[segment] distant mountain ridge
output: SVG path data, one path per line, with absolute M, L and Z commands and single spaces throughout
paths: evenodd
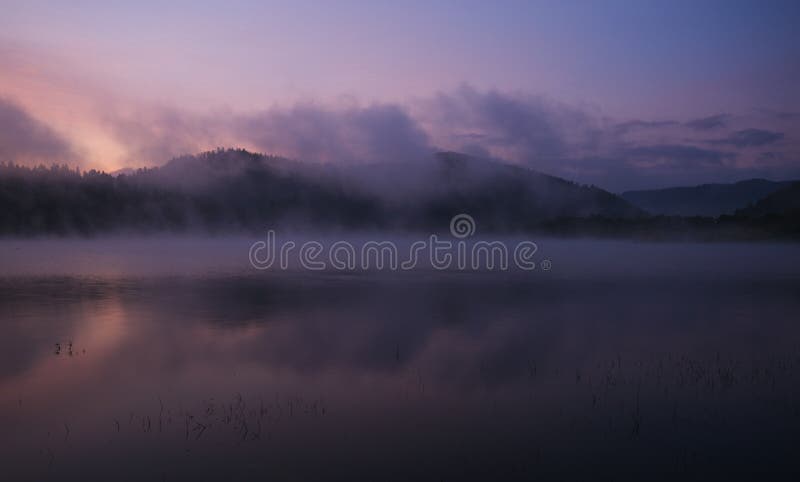
M 653 215 L 684 216 L 702 216 L 717 217 L 721 215 L 731 215 L 737 210 L 745 207 L 791 184 L 791 181 L 779 182 L 762 179 L 752 179 L 729 184 L 706 184 L 688 187 L 679 187 L 651 190 L 639 190 L 623 192 L 620 197 Z

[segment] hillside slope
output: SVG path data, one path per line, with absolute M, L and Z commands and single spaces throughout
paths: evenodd
M 789 182 L 777 182 L 761 179 L 752 179 L 730 184 L 707 184 L 689 187 L 680 187 L 652 190 L 627 191 L 621 194 L 624 199 L 636 206 L 654 215 L 701 216 L 717 217 L 724 214 L 732 214 L 737 210 L 757 201 L 774 192 L 790 184 Z
M 0 232 L 8 234 L 53 233 L 88 233 L 124 230 L 167 231 L 193 229 L 216 231 L 257 230 L 288 224 L 314 228 L 335 228 L 446 229 L 452 215 L 470 213 L 484 230 L 531 230 L 552 219 L 594 216 L 623 218 L 640 217 L 643 213 L 619 197 L 598 188 L 584 186 L 526 169 L 454 153 L 440 153 L 421 163 L 329 166 L 229 149 L 176 158 L 160 167 L 113 175 L 94 171 L 82 173 L 61 167 L 31 169 L 8 164 L 0 166 Z

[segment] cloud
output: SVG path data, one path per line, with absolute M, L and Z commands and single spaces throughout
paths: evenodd
M 739 115 L 717 114 L 682 122 L 673 120 L 615 119 L 605 116 L 596 106 L 562 103 L 544 96 L 479 89 L 466 85 L 406 104 L 390 103 L 363 104 L 351 99 L 330 103 L 302 102 L 246 112 L 225 110 L 195 112 L 163 105 L 122 100 L 97 103 L 102 123 L 122 153 L 123 165 L 134 166 L 163 163 L 176 156 L 219 147 L 238 147 L 308 161 L 343 163 L 401 162 L 427 159 L 434 150 L 454 150 L 482 157 L 498 158 L 569 179 L 615 189 L 641 188 L 655 183 L 704 182 L 740 177 L 765 163 L 751 147 L 766 145 L 777 154 L 769 164 L 776 178 L 787 177 L 797 159 L 795 143 L 777 141 L 785 137 L 792 141 L 796 128 L 769 118 Z M 35 147 L 46 150 L 47 142 L 35 142 Z
M 730 117 L 728 114 L 717 114 L 692 120 L 685 123 L 686 126 L 696 130 L 702 131 L 725 127 Z
M 275 108 L 235 118 L 235 132 L 248 142 L 263 150 L 305 160 L 336 162 L 401 162 L 420 159 L 431 154 L 428 136 L 420 127 L 401 107 L 391 104 L 376 104 L 364 107 L 352 106 L 341 108 L 332 108 L 311 104 L 299 104 L 287 109 Z
M 671 144 L 663 145 L 639 146 L 626 149 L 620 154 L 642 167 L 655 166 L 670 166 L 685 169 L 699 166 L 720 165 L 727 159 L 732 159 L 736 156 L 730 152 L 705 149 L 689 145 Z
M 734 146 L 739 148 L 763 146 L 775 142 L 784 138 L 784 133 L 752 128 L 734 132 L 725 138 L 709 141 L 713 144 L 726 145 Z
M 453 91 L 441 93 L 422 103 L 413 116 L 425 127 L 434 145 L 443 148 L 499 158 L 580 182 L 591 183 L 612 189 L 619 189 L 743 179 L 755 173 L 764 175 L 756 155 L 749 148 L 773 143 L 784 137 L 767 119 L 744 115 L 736 117 L 724 112 L 687 121 L 635 119 L 621 122 L 605 116 L 592 106 L 563 104 L 544 97 L 492 90 L 480 91 L 466 85 Z M 770 177 L 785 178 L 797 171 L 788 160 L 772 162 Z M 749 123 L 762 128 L 735 130 L 731 126 Z M 796 148 L 786 142 L 780 146 L 783 153 L 792 154 Z M 797 159 L 795 155 L 785 155 L 782 159 Z M 792 131 L 791 126 L 777 129 Z
M 77 157 L 70 143 L 48 126 L 30 116 L 23 108 L 7 99 L 0 98 L 0 161 L 11 161 L 25 164 L 75 161 Z
M 217 115 L 197 115 L 170 108 L 158 106 L 150 106 L 127 112 L 112 111 L 106 114 L 105 122 L 112 135 L 127 151 L 127 162 L 136 166 L 147 164 L 159 164 L 175 157 L 215 147 L 223 140 L 220 136 L 228 127 L 229 122 Z
M 620 123 L 615 126 L 617 131 L 618 132 L 623 134 L 638 129 L 656 129 L 680 125 L 679 122 L 670 120 L 662 121 L 653 121 L 633 120 L 621 123 Z
M 114 137 L 127 148 L 132 163 L 152 162 L 160 163 L 181 155 L 220 146 L 241 146 L 275 155 L 316 162 L 399 162 L 423 158 L 431 153 L 428 136 L 400 106 L 389 104 L 334 106 L 326 106 L 310 103 L 300 103 L 287 108 L 277 107 L 249 113 L 236 113 L 225 111 L 202 114 L 194 114 L 170 108 L 155 107 L 124 116 L 110 116 L 108 120 Z
M 571 149 L 585 147 L 593 143 L 592 133 L 597 120 L 583 110 L 550 100 L 542 96 L 532 96 L 520 94 L 509 94 L 493 90 L 482 92 L 468 86 L 463 86 L 452 93 L 440 93 L 424 105 L 422 116 L 438 141 L 449 148 L 460 150 L 464 145 L 473 150 L 479 149 L 491 152 L 495 155 L 522 161 L 539 166 L 546 166 L 570 153 Z

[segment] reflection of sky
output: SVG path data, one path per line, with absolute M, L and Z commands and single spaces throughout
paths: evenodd
M 796 430 L 798 420 L 791 399 L 797 378 L 796 333 L 797 289 L 791 281 L 772 279 L 754 288 L 752 281 L 671 279 L 526 280 L 483 277 L 406 278 L 401 281 L 366 277 L 300 279 L 267 277 L 173 278 L 118 280 L 95 278 L 3 279 L 0 302 L 5 318 L 20 322 L 2 324 L 0 362 L 13 369 L 0 372 L 0 448 L 9 456 L 3 470 L 18 478 L 44 473 L 51 462 L 61 481 L 97 477 L 119 470 L 148 478 L 164 469 L 183 474 L 202 468 L 247 479 L 238 470 L 300 473 L 313 476 L 387 470 L 413 471 L 422 464 L 425 470 L 452 476 L 465 458 L 482 471 L 506 456 L 530 470 L 532 449 L 546 466 L 570 461 L 570 469 L 628 466 L 630 455 L 647 456 L 649 469 L 670 467 L 686 447 L 712 459 L 724 439 L 725 454 L 748 454 L 747 463 L 758 464 L 764 447 L 774 467 L 782 464 L 783 433 Z M 77 354 L 53 353 L 53 342 L 73 340 Z M 631 429 L 641 415 L 643 438 L 632 444 Z M 348 462 L 340 466 L 324 466 L 332 458 Z M 198 438 L 198 423 L 208 426 Z

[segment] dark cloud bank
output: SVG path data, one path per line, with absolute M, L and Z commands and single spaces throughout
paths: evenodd
M 784 138 L 784 134 L 780 132 L 776 132 L 760 129 L 750 128 L 734 132 L 725 138 L 711 141 L 714 144 L 733 146 L 739 148 L 764 146 L 778 141 Z
M 0 97 L 0 161 L 13 161 L 25 163 L 74 161 L 76 156 L 69 142 L 45 124 L 35 119 L 20 107 L 11 101 Z

